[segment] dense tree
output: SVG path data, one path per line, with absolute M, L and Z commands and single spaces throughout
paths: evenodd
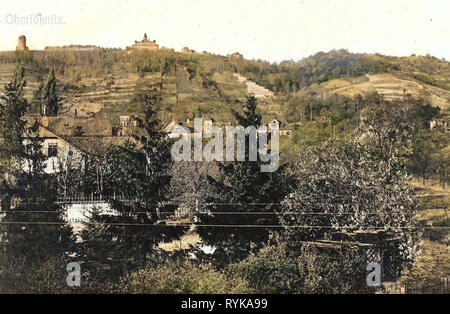
M 56 81 L 55 72 L 53 68 L 49 73 L 49 74 L 45 83 L 42 88 L 42 94 L 40 99 L 41 103 L 41 114 L 44 116 L 53 116 L 53 117 L 58 115 L 59 108 L 57 92 L 56 87 Z
M 145 264 L 148 256 L 154 252 L 160 242 L 174 239 L 184 233 L 184 228 L 167 225 L 165 220 L 171 216 L 166 212 L 173 211 L 173 207 L 165 207 L 170 180 L 171 157 L 169 145 L 164 133 L 160 129 L 159 121 L 156 116 L 155 98 L 147 95 L 143 99 L 146 106 L 145 120 L 137 120 L 140 127 L 139 134 L 134 134 L 134 141 L 111 151 L 107 157 L 107 163 L 101 175 L 109 179 L 104 182 L 102 190 L 103 195 L 107 197 L 113 210 L 112 214 L 94 214 L 88 221 L 82 235 L 83 244 L 81 253 L 83 257 L 85 267 L 93 276 L 100 277 L 102 268 L 108 270 L 103 275 L 116 280 L 125 273 Z M 105 244 L 108 249 L 96 253 L 96 248 Z M 159 210 L 164 213 L 158 215 Z
M 248 284 L 245 280 L 234 275 L 215 270 L 210 264 L 203 264 L 197 265 L 188 260 L 174 261 L 169 261 L 157 266 L 151 266 L 132 273 L 121 282 L 125 293 L 153 293 L 186 294 L 195 293 L 199 294 L 224 293 L 251 293 L 254 291 L 248 288 Z
M 24 87 L 26 86 L 26 82 L 24 79 L 24 68 L 20 67 L 16 69 L 11 81 L 5 85 L 5 91 L 0 97 L 0 143 L 1 147 L 0 152 L 0 157 L 2 161 L 9 162 L 9 166 L 23 156 L 24 150 L 22 142 L 23 136 L 25 129 L 26 121 L 22 118 L 26 112 L 28 107 L 28 103 L 24 96 Z
M 356 247 L 348 246 L 342 246 L 339 250 L 322 249 L 309 245 L 304 247 L 299 251 L 291 251 L 284 242 L 274 241 L 271 245 L 265 247 L 256 254 L 239 263 L 227 266 L 226 271 L 248 281 L 250 287 L 258 293 L 284 293 L 291 294 L 300 293 L 304 294 L 319 293 L 369 293 L 374 291 L 366 285 L 366 274 L 367 256 Z
M 42 154 L 42 140 L 36 136 L 37 124 L 26 128 L 23 116 L 27 107 L 27 103 L 23 96 L 23 70 L 19 70 L 15 75 L 11 83 L 7 85 L 6 93 L 2 97 L 2 111 L 6 113 L 2 118 L 2 125 L 17 126 L 15 130 L 1 129 L 0 135 L 4 142 L 8 143 L 4 153 L 8 154 L 10 160 L 15 162 L 15 171 L 5 174 L 12 180 L 2 182 L 2 192 L 6 194 L 9 200 L 14 200 L 14 206 L 1 209 L 5 211 L 0 227 L 2 246 L 0 261 L 2 272 L 0 278 L 1 284 L 19 292 L 32 291 L 39 288 L 39 283 L 34 281 L 32 286 L 30 281 L 35 270 L 39 268 L 50 259 L 56 260 L 62 263 L 61 267 L 65 267 L 64 263 L 73 249 L 74 242 L 71 231 L 64 220 L 63 210 L 59 205 L 55 204 L 56 186 L 52 176 L 44 172 L 46 156 Z M 25 133 L 28 137 L 24 138 Z
M 294 248 L 302 247 L 305 241 L 349 241 L 364 247 L 368 244 L 367 254 L 373 254 L 372 258 L 389 268 L 394 278 L 403 267 L 411 263 L 415 255 L 415 244 L 419 235 L 415 222 L 416 203 L 413 191 L 408 184 L 409 178 L 405 170 L 405 163 L 411 152 L 411 141 L 414 125 L 408 117 L 407 108 L 392 104 L 388 107 L 378 106 L 366 110 L 360 127 L 361 131 L 354 139 L 340 145 L 335 144 L 307 151 L 300 155 L 292 170 L 294 181 L 293 189 L 285 199 L 285 211 L 280 217 L 282 223 L 288 227 L 283 234 L 288 244 Z
M 433 143 L 429 140 L 429 135 L 426 131 L 422 130 L 418 130 L 413 139 L 413 148 L 411 160 L 411 168 L 413 172 L 421 176 L 423 184 L 425 185 L 425 181 L 430 170 L 431 166 L 431 159 L 433 148 Z
M 321 52 L 296 62 L 290 61 L 284 61 L 279 64 L 269 64 L 268 62 L 257 60 L 246 60 L 243 58 L 232 57 L 229 61 L 234 67 L 237 72 L 276 92 L 290 93 L 294 88 L 296 89 L 316 83 L 321 83 L 330 80 L 343 77 L 356 77 L 364 75 L 368 73 L 381 73 L 399 69 L 399 66 L 387 58 L 383 58 L 362 54 L 354 54 L 344 50 L 333 50 L 327 53 Z
M 437 165 L 437 169 L 439 173 L 442 186 L 443 190 L 446 186 L 446 182 L 447 183 L 449 179 L 450 169 L 450 148 L 448 145 L 448 147 L 440 151 L 437 155 L 436 159 Z
M 247 133 L 246 138 L 245 161 L 233 162 L 225 162 L 220 165 L 225 179 L 221 180 L 211 177 L 211 182 L 216 192 L 207 197 L 206 202 L 211 203 L 210 214 L 199 214 L 198 218 L 201 224 L 210 224 L 219 226 L 205 227 L 199 227 L 198 231 L 204 242 L 216 248 L 215 255 L 221 258 L 221 263 L 239 260 L 243 258 L 263 244 L 268 238 L 270 227 L 259 227 L 265 225 L 270 226 L 277 223 L 275 213 L 279 207 L 277 203 L 281 200 L 284 195 L 285 182 L 283 182 L 282 167 L 274 172 L 261 172 L 261 166 L 264 162 L 259 157 L 257 161 L 249 161 L 249 136 Z M 235 117 L 239 125 L 245 128 L 252 126 L 258 128 L 262 123 L 261 116 L 257 111 L 257 99 L 251 94 L 247 99 L 243 115 L 235 112 Z M 220 225 L 228 225 L 237 227 L 220 227 Z
M 18 67 L 15 72 L 11 81 L 5 85 L 5 92 L 0 97 L 0 202 L 3 210 L 9 209 L 11 198 L 12 190 L 16 184 L 18 175 L 20 174 L 20 167 L 21 161 L 25 154 L 23 142 L 23 138 L 25 130 L 26 122 L 22 118 L 26 111 L 28 106 L 28 102 L 24 97 L 24 88 L 26 85 L 24 78 L 24 68 Z
M 182 161 L 174 163 L 172 170 L 172 174 L 170 188 L 170 201 L 175 204 L 187 214 L 190 216 L 192 214 L 196 211 L 206 211 L 209 205 L 204 203 L 208 196 L 215 192 L 214 187 L 210 184 L 209 177 L 213 177 L 217 180 L 221 180 L 221 172 L 218 164 L 214 162 L 198 161 Z

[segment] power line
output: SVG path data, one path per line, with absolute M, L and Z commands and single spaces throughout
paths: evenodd
M 284 229 L 293 228 L 299 228 L 322 229 L 354 229 L 356 228 L 348 227 L 320 226 L 314 225 L 289 225 L 285 226 L 281 225 L 264 225 L 234 224 L 230 225 L 212 224 L 162 224 L 130 223 L 103 223 L 97 223 L 102 225 L 123 226 L 141 226 L 164 227 L 195 227 L 228 228 L 286 228 Z M 414 230 L 427 229 L 450 229 L 450 227 L 438 226 L 434 227 L 424 226 L 422 227 L 418 226 L 413 227 L 368 227 L 356 229 L 363 231 L 370 231 L 396 229 Z M 18 222 L 0 222 L 0 224 L 8 224 L 12 225 L 16 224 L 21 225 L 65 225 L 68 223 L 62 222 Z
M 344 212 L 340 213 L 336 212 L 332 213 L 318 212 L 197 212 L 193 211 L 191 215 L 326 215 L 333 215 L 337 216 L 342 215 L 369 214 L 367 215 L 394 215 L 403 214 L 407 212 Z M 160 211 L 156 212 L 144 211 L 137 211 L 139 212 L 116 213 L 112 213 L 109 215 L 116 216 L 128 216 L 138 214 L 148 214 L 152 213 L 167 214 L 176 214 L 172 211 Z M 18 214 L 22 213 L 29 214 L 37 213 L 48 214 L 52 213 L 55 214 L 62 214 L 66 215 L 68 212 L 42 211 L 22 211 L 0 211 L 0 215 L 5 214 L 11 213 Z
M 40 202 L 24 202 L 18 205 L 70 205 L 76 204 L 80 205 L 104 203 L 107 204 L 113 201 L 132 202 L 142 202 L 138 199 L 125 199 L 119 198 L 115 199 L 113 198 L 97 199 L 91 200 L 88 196 L 85 200 L 76 203 L 76 199 L 67 199 L 67 201 L 60 201 L 44 203 Z M 222 203 L 218 202 L 206 202 L 204 203 L 198 203 L 199 206 L 210 206 L 214 205 L 225 206 L 281 206 L 296 205 L 301 206 L 305 203 L 292 203 L 286 204 L 279 202 L 255 202 L 249 203 L 241 202 L 237 203 L 227 202 Z M 180 203 L 160 202 L 156 203 L 152 202 L 143 202 L 147 205 L 159 206 L 176 205 L 182 205 L 185 203 Z M 413 196 L 419 197 L 442 196 L 450 196 L 450 193 L 444 193 L 442 194 L 416 194 Z M 325 205 L 329 203 L 327 203 L 319 203 Z

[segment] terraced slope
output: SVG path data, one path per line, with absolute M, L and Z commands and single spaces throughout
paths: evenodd
M 237 63 L 230 58 L 205 53 L 185 55 L 173 53 L 174 60 L 178 60 L 176 67 L 171 66 L 161 75 L 162 68 L 159 60 L 163 55 L 142 56 L 142 66 L 148 66 L 147 62 L 153 62 L 153 66 L 143 72 L 127 52 L 119 50 L 106 51 L 101 49 L 90 54 L 86 53 L 67 52 L 67 56 L 45 51 L 34 52 L 36 57 L 32 64 L 26 68 L 26 78 L 28 82 L 26 97 L 31 100 L 36 90 L 45 79 L 49 64 L 55 68 L 62 108 L 60 112 L 63 117 L 87 117 L 98 114 L 118 124 L 118 116 L 122 114 L 141 114 L 143 109 L 136 97 L 139 93 L 150 90 L 162 96 L 160 115 L 163 121 L 191 119 L 196 116 L 208 116 L 218 121 L 233 122 L 232 110 L 239 110 L 248 93 L 254 93 L 260 101 L 260 109 L 266 121 L 275 117 L 283 119 L 287 112 L 285 103 L 289 98 L 295 85 L 294 93 L 313 93 L 319 97 L 334 94 L 340 94 L 352 97 L 358 94 L 377 92 L 384 95 L 389 100 L 397 100 L 409 95 L 428 98 L 434 105 L 443 108 L 449 107 L 450 93 L 450 63 L 430 57 L 418 57 L 398 58 L 379 56 L 355 56 L 346 52 L 338 53 L 330 59 L 322 53 L 320 59 L 324 68 L 320 67 L 312 60 L 306 59 L 291 67 L 279 66 L 242 60 Z M 10 78 L 15 68 L 14 54 L 0 53 L 0 91 Z M 302 80 L 297 86 L 295 75 L 305 78 L 313 76 L 305 82 L 322 82 L 309 85 Z M 257 84 L 258 73 L 269 73 Z M 376 74 L 365 74 L 367 64 Z M 321 69 L 326 72 L 323 79 L 319 75 Z M 273 86 L 274 90 L 269 90 L 266 86 Z M 338 68 L 326 67 L 331 64 Z M 282 81 L 287 77 L 289 81 Z M 333 79 L 328 77 L 340 77 Z
M 358 94 L 365 94 L 375 92 L 383 95 L 388 100 L 402 100 L 407 94 L 417 97 L 421 97 L 428 98 L 434 106 L 445 108 L 449 107 L 450 95 L 450 91 L 442 88 L 421 82 L 401 73 L 386 73 L 382 74 L 368 74 L 364 76 L 355 78 L 336 79 L 320 84 L 314 84 L 306 90 L 311 90 L 319 94 L 339 94 L 352 97 Z
M 246 84 L 248 93 L 251 93 L 255 95 L 255 97 L 263 99 L 269 99 L 273 97 L 274 93 L 266 88 L 254 82 L 249 80 L 245 77 L 239 74 L 235 73 L 234 75 L 235 75 L 240 83 L 242 83 Z
M 232 119 L 231 109 L 238 109 L 245 100 L 247 93 L 245 85 L 239 83 L 232 73 L 226 69 L 222 72 L 215 71 L 210 78 L 212 85 L 205 85 L 203 77 L 197 74 L 190 78 L 185 66 L 178 66 L 161 76 L 161 72 L 138 73 L 131 71 L 120 65 L 112 66 L 110 70 L 100 75 L 94 76 L 86 74 L 75 79 L 71 73 L 75 72 L 76 65 L 66 67 L 64 73 L 56 72 L 58 92 L 61 103 L 60 116 L 65 117 L 89 117 L 95 114 L 101 114 L 103 118 L 108 118 L 117 123 L 119 114 L 141 114 L 143 109 L 141 104 L 137 103 L 134 98 L 137 94 L 150 90 L 161 96 L 161 117 L 165 122 L 173 119 L 182 120 L 196 116 L 203 115 L 211 117 L 219 121 L 227 121 Z M 38 73 L 31 67 L 26 66 L 26 79 L 28 84 L 25 90 L 27 99 L 31 101 L 40 84 L 45 80 L 46 72 Z M 16 66 L 13 62 L 5 63 L 0 63 L 0 91 L 4 89 L 4 84 L 10 81 Z M 33 108 L 35 113 L 39 108 Z
M 449 187 L 443 188 L 437 180 L 427 180 L 425 187 L 419 179 L 412 183 L 416 190 L 419 196 L 419 211 L 417 217 L 419 224 L 428 228 L 423 235 L 423 240 L 419 245 L 419 254 L 417 259 L 412 268 L 403 275 L 402 281 L 414 283 L 420 283 L 439 280 L 447 276 L 450 272 L 450 231 L 441 227 L 450 227 L 449 213 L 450 197 L 450 191 Z

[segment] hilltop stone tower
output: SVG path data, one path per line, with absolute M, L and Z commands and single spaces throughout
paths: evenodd
M 26 37 L 25 35 L 21 35 L 20 37 L 19 35 L 18 41 L 18 45 L 16 46 L 16 50 L 19 51 L 23 51 L 28 50 L 28 48 L 26 44 Z

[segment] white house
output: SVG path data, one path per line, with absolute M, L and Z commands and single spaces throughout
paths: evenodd
M 191 130 L 186 126 L 181 123 L 177 122 L 174 120 L 172 120 L 171 123 L 168 124 L 164 130 L 168 135 L 169 138 L 179 138 L 181 134 L 182 135 L 186 135 L 191 133 Z
M 30 143 L 32 139 L 38 137 L 42 142 L 43 153 L 47 158 L 44 171 L 47 173 L 55 173 L 62 169 L 60 167 L 69 162 L 76 162 L 83 163 L 87 153 L 81 148 L 73 143 L 67 138 L 58 134 L 47 126 L 45 125 L 45 121 L 39 121 L 36 119 L 32 118 L 28 120 L 28 125 L 32 125 L 35 124 L 37 128 L 33 132 L 29 131 L 24 135 L 24 144 Z M 24 163 L 25 170 L 30 166 Z

